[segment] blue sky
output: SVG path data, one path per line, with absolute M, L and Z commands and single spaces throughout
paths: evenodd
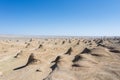
M 120 0 L 0 0 L 0 34 L 9 34 L 36 35 L 50 35 L 69 36 L 120 36 Z

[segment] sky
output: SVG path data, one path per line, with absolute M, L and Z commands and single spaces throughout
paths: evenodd
M 0 34 L 6 34 L 25 35 L 47 35 L 66 36 L 120 36 L 120 0 L 0 0 Z

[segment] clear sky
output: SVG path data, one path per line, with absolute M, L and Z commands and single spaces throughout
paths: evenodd
M 0 34 L 14 34 L 33 35 L 50 35 L 69 36 L 120 36 L 120 0 L 0 0 Z

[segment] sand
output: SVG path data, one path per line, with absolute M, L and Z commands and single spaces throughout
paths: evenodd
M 89 38 L 71 37 L 63 37 L 43 38 L 14 38 L 14 36 L 11 40 L 11 38 L 1 38 L 0 41 L 0 80 L 120 80 L 120 38 L 93 38 L 87 37 Z

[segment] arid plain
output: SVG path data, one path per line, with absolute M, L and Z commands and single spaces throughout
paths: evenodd
M 88 37 L 83 38 L 79 37 L 57 37 L 52 38 L 47 38 L 11 38 L 3 39 L 2 37 L 0 40 L 0 80 L 120 80 L 120 38 L 111 37 L 109 38 L 105 37 L 101 37 L 97 38 L 97 37 L 92 38 Z

